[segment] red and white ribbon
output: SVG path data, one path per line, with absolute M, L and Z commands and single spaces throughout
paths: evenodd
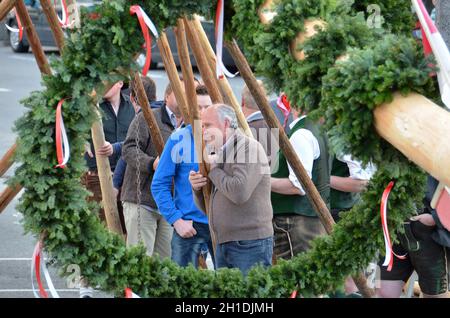
M 142 72 L 142 76 L 146 76 L 150 67 L 151 60 L 151 56 L 152 40 L 148 30 L 149 28 L 156 40 L 159 38 L 159 34 L 154 24 L 142 8 L 138 5 L 134 5 L 130 7 L 130 15 L 136 14 L 145 40 L 146 54 L 146 60 Z
M 385 258 L 384 262 L 382 266 L 388 266 L 387 271 L 391 271 L 392 269 L 394 257 L 395 256 L 400 259 L 405 259 L 406 255 L 401 256 L 394 253 L 393 250 L 391 241 L 388 228 L 387 215 L 387 207 L 389 195 L 394 185 L 394 181 L 391 181 L 386 188 L 383 193 L 380 206 L 381 222 L 384 236 L 385 246 Z
M 238 73 L 234 74 L 228 71 L 223 63 L 223 44 L 224 22 L 224 0 L 218 0 L 216 12 L 215 34 L 216 42 L 216 75 L 218 79 L 223 78 L 224 74 L 228 77 L 231 78 L 235 77 Z
M 42 242 L 38 241 L 35 247 L 32 258 L 31 269 L 31 276 L 32 290 L 36 298 L 48 298 L 48 295 L 46 291 L 43 286 L 41 278 L 41 268 L 45 277 L 50 293 L 53 298 L 60 298 L 60 297 L 55 288 L 52 281 L 48 271 L 42 251 Z M 37 291 L 34 285 L 34 278 L 35 276 L 38 285 L 39 293 Z
M 61 99 L 57 105 L 56 114 L 56 125 L 55 129 L 56 139 L 56 148 L 58 164 L 55 168 L 65 168 L 68 161 L 70 157 L 70 147 L 65 127 L 62 112 L 62 106 L 65 100 L 66 99 Z
M 430 47 L 433 52 L 439 66 L 438 77 L 442 100 L 447 107 L 450 108 L 450 52 L 440 33 L 434 24 L 425 7 L 422 0 L 412 0 L 414 7 L 419 19 L 423 33 L 424 42 L 424 46 L 426 54 L 430 54 Z
M 291 107 L 286 95 L 283 93 L 278 97 L 277 102 L 277 106 L 282 112 L 284 116 L 284 120 L 283 127 L 284 129 L 286 126 L 289 115 L 291 112 Z
M 291 294 L 289 298 L 297 298 L 297 295 L 298 291 L 296 290 L 294 290 Z
M 67 0 L 60 0 L 61 7 L 62 11 L 62 18 L 58 17 L 60 16 L 58 14 L 57 17 L 59 21 L 59 23 L 62 28 L 66 28 L 71 27 L 74 23 L 76 21 L 71 21 L 73 22 L 69 23 L 69 16 L 68 7 L 66 1 Z M 56 0 L 54 0 L 54 5 L 56 10 Z
M 17 13 L 17 11 L 15 11 L 15 17 L 17 22 L 18 28 L 14 28 L 5 23 L 5 27 L 11 32 L 15 33 L 19 33 L 19 41 L 22 41 L 23 37 L 23 27 L 20 19 Z
M 126 288 L 125 291 L 125 298 L 141 298 L 141 297 L 134 293 L 132 291 L 130 288 Z

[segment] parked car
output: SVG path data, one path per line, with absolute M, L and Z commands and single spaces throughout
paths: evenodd
M 36 0 L 29 0 L 25 2 L 29 14 L 41 42 L 42 46 L 56 47 L 56 45 L 49 24 L 41 6 L 40 1 Z M 28 52 L 29 48 L 29 44 L 25 32 L 21 41 L 18 33 L 7 30 L 7 39 L 14 52 Z M 7 16 L 4 22 L 13 28 L 18 28 L 15 12 L 12 10 Z M 77 0 L 77 5 L 85 7 L 93 6 L 102 1 L 84 0 Z M 60 4 L 57 4 L 56 9 L 60 17 L 62 12 Z

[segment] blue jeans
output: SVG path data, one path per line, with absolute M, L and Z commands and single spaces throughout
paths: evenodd
M 269 266 L 272 264 L 273 244 L 273 237 L 263 239 L 251 240 L 232 241 L 217 245 L 215 258 L 216 260 L 216 268 L 226 267 L 227 268 L 239 268 L 244 275 L 247 274 L 251 267 L 257 264 L 261 264 L 264 266 Z
M 212 245 L 209 228 L 208 224 L 193 222 L 193 226 L 197 233 L 196 235 L 190 238 L 182 238 L 174 229 L 171 243 L 172 253 L 172 260 L 182 267 L 184 267 L 191 263 L 197 268 L 198 266 L 198 258 L 201 253 L 205 251 L 205 246 L 207 246 L 212 257 L 213 252 Z

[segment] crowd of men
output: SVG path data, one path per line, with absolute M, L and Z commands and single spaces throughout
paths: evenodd
M 308 199 L 305 190 L 284 155 L 279 149 L 276 136 L 272 134 L 247 87 L 242 89 L 242 110 L 253 133 L 253 137 L 247 136 L 239 127 L 235 110 L 226 104 L 213 104 L 206 88 L 200 81 L 196 82 L 197 106 L 202 120 L 202 134 L 205 144 L 204 159 L 209 165 L 208 176 L 201 173 L 196 151 L 192 125 L 186 122 L 170 84 L 166 88 L 163 101 L 156 101 L 156 83 L 148 77 L 142 77 L 144 87 L 165 145 L 162 155 L 158 155 L 151 132 L 137 103 L 134 85 L 130 84 L 130 94 L 122 90 L 123 82 L 118 82 L 105 95 L 101 105 L 106 143 L 99 149 L 94 149 L 91 141 L 85 153 L 88 170 L 81 181 L 93 193 L 91 200 L 102 201 L 95 156 L 109 156 L 120 216 L 128 247 L 143 243 L 149 256 L 168 257 L 181 266 L 200 266 L 199 262 L 206 253 L 210 254 L 214 268 L 238 268 L 245 276 L 254 265 L 272 266 L 279 258 L 290 259 L 311 248 L 311 241 L 327 233 Z M 300 160 L 336 221 L 356 204 L 376 169 L 373 165 L 364 166 L 349 154 L 333 154 L 329 146 L 326 133 L 321 127 L 320 121 L 314 121 L 299 107 L 292 107 L 291 114 L 279 120 Z M 409 229 L 395 249 L 409 253 L 405 260 L 395 260 L 393 270 L 389 272 L 381 265 L 381 284 L 378 289 L 379 297 L 399 297 L 406 282 L 414 270 L 418 273 L 420 286 L 425 297 L 449 297 L 447 250 L 450 246 L 450 234 L 440 223 L 429 204 L 436 185 L 430 180 L 430 187 L 423 207 L 417 207 L 417 217 L 405 222 Z M 345 281 L 345 294 L 359 295 L 356 287 L 350 278 Z M 92 291 L 86 291 L 85 285 L 80 296 L 89 297 Z M 104 212 L 100 211 L 99 217 L 104 221 Z

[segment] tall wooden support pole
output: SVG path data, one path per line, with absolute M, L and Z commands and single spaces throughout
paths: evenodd
M 303 186 L 314 209 L 318 215 L 327 232 L 331 233 L 335 223 L 327 207 L 299 159 L 286 134 L 281 126 L 266 97 L 262 91 L 249 65 L 236 42 L 234 41 L 225 43 L 247 85 L 262 113 L 267 123 L 270 128 L 278 128 L 279 134 L 280 147 L 289 163 L 293 169 L 296 176 Z M 364 276 L 361 274 L 353 278 L 355 283 L 364 297 L 374 297 L 374 291 L 368 287 Z
M 224 101 L 218 86 L 215 80 L 215 74 L 211 70 L 209 66 L 204 52 L 199 39 L 198 35 L 194 29 L 190 24 L 188 19 L 184 18 L 186 33 L 195 58 L 197 63 L 197 66 L 201 74 L 203 80 L 207 88 L 213 102 L 214 103 L 223 103 Z
M 205 176 L 209 175 L 206 163 L 203 159 L 204 149 L 204 143 L 202 133 L 202 126 L 197 101 L 197 97 L 195 89 L 194 76 L 191 65 L 187 43 L 185 35 L 185 28 L 183 20 L 179 18 L 175 31 L 178 53 L 182 70 L 183 76 L 185 82 L 186 92 L 191 114 L 195 148 L 197 157 L 199 162 L 200 173 Z M 208 186 L 203 188 L 203 193 L 205 200 L 205 206 L 208 215 L 209 203 L 209 199 L 211 191 L 211 186 L 208 182 Z
M 239 125 L 246 135 L 253 138 L 253 135 L 248 124 L 245 116 L 242 111 L 241 105 L 234 94 L 232 89 L 226 77 L 221 77 L 218 81 L 219 86 L 223 95 L 224 101 L 229 105 L 233 107 L 235 111 Z M 202 47 L 207 59 L 209 65 L 213 74 L 215 74 L 216 62 L 216 58 L 215 53 L 212 47 L 200 21 L 198 16 L 193 20 L 188 21 L 195 30 L 198 35 Z
M 0 3 L 0 20 L 3 20 L 6 16 L 12 9 L 15 6 L 16 0 L 2 0 Z
M 171 84 L 179 107 L 183 115 L 185 123 L 190 123 L 192 122 L 183 87 L 179 77 L 178 73 L 168 41 L 165 32 L 162 32 L 157 40 L 157 44 L 168 76 Z
M 14 161 L 13 157 L 16 150 L 17 146 L 15 143 L 7 152 L 4 156 L 0 161 L 0 177 L 4 175 L 9 168 L 11 167 L 14 162 Z
M 153 113 L 147 96 L 145 92 L 144 86 L 139 72 L 136 72 L 134 76 L 134 80 L 136 91 L 132 93 L 137 95 L 137 99 L 149 128 L 152 141 L 158 154 L 161 155 L 164 148 L 164 141 Z
M 61 53 L 63 49 L 65 40 L 64 38 L 64 34 L 61 27 L 60 27 L 58 18 L 54 7 L 50 1 L 51 0 L 40 0 L 41 6 L 46 17 L 49 25 L 52 31 L 53 36 L 55 40 L 55 42 L 60 52 Z
M 21 191 L 22 187 L 21 185 L 16 185 L 12 187 L 8 187 L 1 193 L 0 198 L 0 213 L 2 213 L 6 207 L 7 207 L 17 194 Z
M 51 70 L 40 42 L 38 35 L 33 25 L 23 0 L 17 0 L 15 5 L 18 15 L 22 22 L 25 31 L 27 35 L 27 39 L 30 45 L 41 73 L 48 75 L 51 75 Z
M 266 96 L 264 95 L 245 58 L 235 41 L 225 43 L 234 60 L 242 76 L 259 107 L 267 123 L 270 128 L 278 128 L 279 132 L 280 146 L 288 161 L 292 167 L 298 179 L 303 186 L 310 200 L 312 205 L 320 218 L 327 232 L 331 233 L 334 223 L 334 221 L 328 209 L 300 161 L 286 134 L 280 124 L 275 114 L 270 106 Z
M 178 53 L 179 57 L 186 89 L 186 93 L 191 115 L 194 140 L 194 145 L 199 164 L 200 173 L 204 176 L 208 176 L 208 168 L 206 163 L 203 159 L 204 150 L 205 146 L 203 138 L 201 120 L 199 112 L 195 87 L 194 76 L 190 59 L 186 38 L 185 26 L 183 19 L 179 19 L 175 31 Z M 202 190 L 205 206 L 206 213 L 209 217 L 209 208 L 211 189 L 212 189 L 210 181 L 208 180 L 207 185 Z M 215 254 L 216 244 L 216 238 L 209 222 L 210 231 L 214 254 Z
M 104 207 L 106 221 L 108 229 L 122 237 L 123 237 L 123 233 L 118 211 L 116 197 L 113 188 L 111 166 L 110 168 L 109 158 L 105 156 L 100 156 L 96 155 L 97 168 L 99 177 L 102 196 L 102 200 Z M 91 128 L 91 132 L 94 149 L 98 149 L 105 144 L 105 137 L 98 104 L 97 103 L 96 111 L 99 119 L 95 121 Z

